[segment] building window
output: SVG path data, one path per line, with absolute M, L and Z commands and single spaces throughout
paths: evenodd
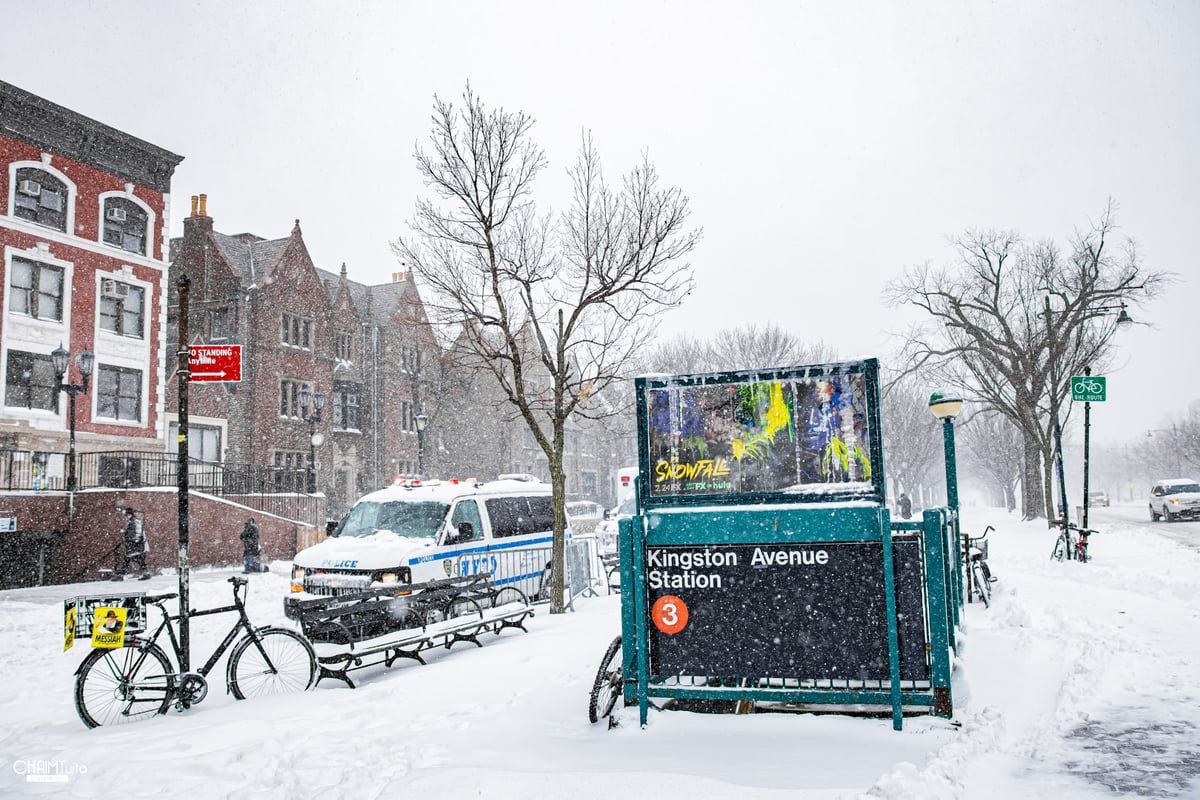
M 10 350 L 8 354 L 5 388 L 5 406 L 47 410 L 57 413 L 59 392 L 51 358 L 46 355 Z
M 301 382 L 284 378 L 281 382 L 280 401 L 280 416 L 290 418 L 300 418 L 300 411 L 299 397 L 301 390 L 306 386 Z
M 335 382 L 333 396 L 333 423 L 335 429 L 344 430 L 361 430 L 360 423 L 361 384 L 346 382 Z
M 282 336 L 281 341 L 285 344 L 306 349 L 311 349 L 310 337 L 311 333 L 311 321 L 292 314 L 282 314 Z
M 308 456 L 305 452 L 276 450 L 273 457 L 274 468 L 273 483 L 277 492 L 303 492 L 306 487 L 306 472 Z
M 95 389 L 97 417 L 127 421 L 140 421 L 142 381 L 142 372 L 138 370 L 108 366 L 97 366 L 97 376 Z
M 148 214 L 144 209 L 132 201 L 122 197 L 111 197 L 104 200 L 103 215 L 103 242 L 127 251 L 144 255 L 145 251 L 148 222 Z
M 594 497 L 597 493 L 597 476 L 595 472 L 587 471 L 583 471 L 580 475 L 580 484 L 581 494 L 586 497 Z
M 101 294 L 99 306 L 100 322 L 101 329 L 125 336 L 142 338 L 144 334 L 144 289 L 112 279 L 104 278 L 101 282 Z
M 16 171 L 16 182 L 12 212 L 14 216 L 48 227 L 67 232 L 67 220 L 68 190 L 65 184 L 47 172 L 34 168 L 21 168 Z
M 233 333 L 232 329 L 230 309 L 227 307 L 223 308 L 212 309 L 208 313 L 209 327 L 209 341 L 218 341 L 230 339 Z
M 12 260 L 9 311 L 40 319 L 62 321 L 64 286 L 64 272 L 62 268 L 14 257 Z
M 336 357 L 341 360 L 348 361 L 353 361 L 353 335 L 348 333 L 338 333 L 336 339 Z
M 421 366 L 421 352 L 418 347 L 411 345 L 401 346 L 401 371 L 410 374 L 419 374 Z
M 190 459 L 208 462 L 219 462 L 221 458 L 221 438 L 222 432 L 219 427 L 207 426 L 189 423 L 188 430 L 188 450 Z M 178 454 L 178 442 L 179 426 L 177 422 L 172 422 L 169 427 L 168 452 L 174 454 Z
M 412 405 L 409 401 L 401 401 L 400 406 L 400 430 L 407 432 L 415 431 L 415 425 L 413 420 Z

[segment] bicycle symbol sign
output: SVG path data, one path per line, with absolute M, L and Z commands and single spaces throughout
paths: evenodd
M 1071 378 L 1072 396 L 1073 401 L 1092 402 L 1106 401 L 1106 377 L 1094 376 L 1075 376 Z

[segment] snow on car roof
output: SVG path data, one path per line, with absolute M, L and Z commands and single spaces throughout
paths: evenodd
M 486 494 L 551 494 L 550 485 L 537 480 L 524 480 L 506 479 L 486 482 L 462 481 L 439 481 L 435 480 L 415 482 L 404 485 L 392 485 L 363 496 L 359 501 L 382 502 L 395 502 L 434 501 L 448 503 L 462 496 Z

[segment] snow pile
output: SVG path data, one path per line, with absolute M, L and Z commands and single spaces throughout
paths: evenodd
M 620 625 L 617 596 L 578 600 L 577 612 L 552 617 L 542 611 L 519 630 L 429 653 L 426 667 L 408 660 L 354 673 L 357 690 L 329 680 L 303 695 L 235 701 L 225 692 L 223 661 L 211 672 L 209 697 L 197 707 L 138 724 L 89 731 L 77 720 L 72 701 L 73 671 L 87 651 L 85 643 L 62 653 L 62 598 L 109 591 L 108 583 L 0 592 L 0 796 L 128 797 L 132 796 L 354 798 L 382 796 L 528 798 L 836 798 L 915 799 L 1200 797 L 1200 691 L 1194 678 L 1200 650 L 1197 638 L 1200 523 L 1151 524 L 1144 506 L 1118 506 L 1093 512 L 1092 563 L 1051 562 L 1054 533 L 998 511 L 967 509 L 964 519 L 972 532 L 992 523 L 990 561 L 998 578 L 991 608 L 967 606 L 954 677 L 955 718 L 909 717 L 897 733 L 889 720 L 798 714 L 711 715 L 652 710 L 646 730 L 638 727 L 636 709 L 620 709 L 621 726 L 613 730 L 587 723 L 587 698 L 598 662 Z M 256 624 L 290 624 L 281 613 L 287 564 L 276 562 L 268 574 L 251 577 L 250 610 Z M 230 570 L 194 572 L 191 595 L 196 608 L 228 603 Z M 193 668 L 199 666 L 232 622 L 228 616 L 193 620 Z M 136 589 L 175 591 L 176 577 L 164 574 Z

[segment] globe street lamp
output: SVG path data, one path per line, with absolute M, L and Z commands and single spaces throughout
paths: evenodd
M 310 437 L 310 451 L 306 474 L 306 493 L 311 494 L 316 494 L 315 452 L 317 447 L 323 443 L 323 435 L 317 432 L 316 427 L 321 422 L 323 408 L 325 404 L 326 396 L 323 392 L 310 393 L 308 386 L 303 386 L 300 392 L 301 413 L 304 420 L 309 423 Z
M 964 402 L 959 394 L 953 391 L 944 389 L 933 392 L 929 401 L 930 411 L 943 422 L 943 432 L 948 506 L 957 513 L 959 506 L 956 475 L 955 446 L 953 421 L 962 408 Z
M 424 479 L 424 432 L 428 423 L 428 417 L 422 411 L 415 415 L 414 420 L 417 432 L 418 440 L 418 475 Z
M 963 401 L 960 394 L 948 389 L 943 389 L 932 392 L 929 402 L 929 407 L 934 416 L 943 422 L 944 451 L 947 494 L 947 504 L 952 511 L 955 528 L 955 543 L 961 526 L 958 516 L 959 504 L 957 487 L 954 430 L 953 420 L 962 409 Z M 968 551 L 967 536 L 964 532 L 961 546 L 956 546 L 956 562 L 958 566 L 956 573 L 964 576 L 962 584 L 965 588 L 967 562 L 965 557 Z M 970 591 L 966 597 L 970 601 Z
M 89 380 L 94 368 L 94 355 L 85 348 L 76 358 L 76 366 L 82 380 L 81 384 L 64 383 L 69 366 L 70 354 L 61 344 L 51 354 L 56 381 L 56 387 L 59 392 L 67 392 L 69 399 L 68 419 L 69 423 L 69 446 L 67 490 L 73 492 L 77 489 L 75 435 L 75 417 L 76 395 L 88 392 Z

